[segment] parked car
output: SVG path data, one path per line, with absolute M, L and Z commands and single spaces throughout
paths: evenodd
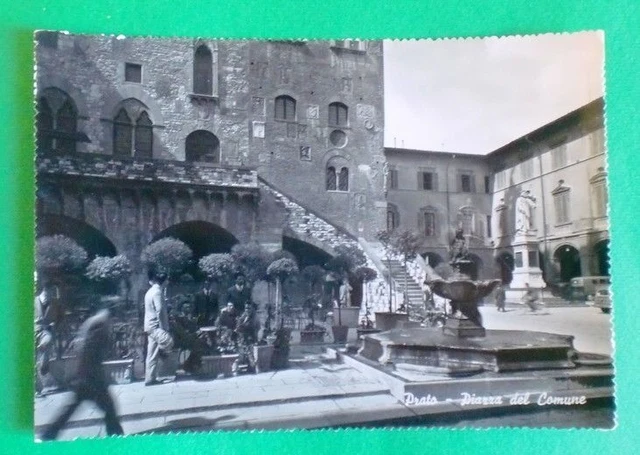
M 610 289 L 608 285 L 601 285 L 596 288 L 593 304 L 594 307 L 600 308 L 603 313 L 610 313 L 611 309 L 611 302 Z
M 571 299 L 578 300 L 593 298 L 595 298 L 596 288 L 606 285 L 607 287 L 610 283 L 610 276 L 579 276 L 571 279 L 570 283 L 571 289 Z

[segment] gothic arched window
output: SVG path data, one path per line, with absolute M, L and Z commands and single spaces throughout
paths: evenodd
M 207 131 L 199 130 L 191 133 L 187 136 L 185 144 L 185 155 L 186 161 L 194 162 L 195 161 L 202 162 L 219 163 L 220 161 L 219 140 L 215 135 Z
M 132 156 L 132 143 L 133 127 L 132 122 L 124 108 L 121 108 L 114 119 L 113 142 L 114 149 L 113 154 L 119 156 Z
M 143 111 L 138 118 L 136 122 L 135 135 L 135 141 L 134 148 L 136 157 L 145 158 L 152 158 L 152 152 L 153 136 L 152 123 L 146 111 Z
M 54 123 L 53 114 L 48 102 L 43 96 L 38 101 L 36 122 L 37 128 L 37 146 L 39 150 L 51 150 L 53 147 L 53 139 L 51 135 L 54 129 Z
M 296 103 L 295 99 L 287 95 L 282 95 L 275 98 L 275 120 L 291 121 L 295 121 L 296 117 Z
M 133 157 L 145 159 L 151 159 L 153 156 L 153 122 L 145 105 L 137 99 L 130 98 L 123 101 L 113 121 L 113 154 L 122 157 Z
M 212 95 L 213 79 L 213 59 L 212 54 L 208 47 L 203 44 L 197 48 L 194 54 L 193 81 L 193 90 L 195 94 Z
M 65 153 L 75 153 L 76 149 L 76 142 L 80 139 L 77 133 L 78 113 L 74 102 L 68 94 L 57 88 L 47 88 L 42 92 L 42 96 L 38 99 L 37 110 L 38 110 L 36 120 L 38 149 L 45 151 L 54 151 Z

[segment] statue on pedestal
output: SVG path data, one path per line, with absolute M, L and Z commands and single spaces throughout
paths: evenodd
M 515 227 L 516 233 L 522 233 L 526 234 L 533 230 L 533 217 L 536 206 L 536 200 L 529 190 L 521 191 L 521 195 L 517 198 L 515 208 Z

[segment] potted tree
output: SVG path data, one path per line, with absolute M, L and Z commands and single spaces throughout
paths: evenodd
M 215 337 L 215 346 L 212 352 L 202 356 L 201 363 L 201 373 L 206 376 L 216 377 L 221 374 L 228 375 L 232 374 L 232 367 L 238 356 L 236 352 L 236 348 L 232 333 L 222 333 L 219 327 Z M 215 283 L 220 287 L 224 288 L 231 278 L 236 270 L 233 258 L 230 254 L 224 253 L 215 253 L 206 256 L 200 259 L 198 264 L 200 269 L 206 276 L 210 280 Z
M 315 265 L 305 267 L 302 271 L 302 276 L 307 287 L 308 297 L 304 303 L 304 307 L 310 319 L 310 323 L 306 325 L 300 333 L 301 339 L 301 344 L 322 343 L 327 330 L 322 326 L 315 323 L 317 311 L 321 306 L 321 292 L 319 288 L 322 284 L 322 280 L 326 274 L 322 267 Z
M 276 292 L 275 318 L 277 326 L 274 343 L 274 348 L 272 360 L 272 367 L 275 369 L 282 369 L 287 367 L 288 363 L 291 335 L 291 329 L 283 327 L 282 304 L 283 306 L 282 290 L 284 281 L 298 272 L 298 266 L 294 259 L 287 257 L 283 257 L 274 261 L 267 267 L 267 276 L 276 283 Z
M 274 317 L 273 308 L 271 304 L 268 304 L 266 310 L 266 317 L 263 325 L 261 338 L 258 343 L 254 346 L 254 356 L 256 364 L 255 369 L 257 374 L 258 373 L 270 371 L 274 348 L 275 337 L 273 329 L 272 330 Z
M 112 338 L 114 345 L 112 352 L 112 358 L 104 363 L 106 373 L 111 381 L 117 383 L 129 383 L 133 379 L 134 365 L 136 360 L 143 365 L 144 335 L 135 322 L 135 316 L 129 317 L 122 312 L 127 297 L 119 295 L 120 289 L 119 284 L 131 274 L 131 265 L 127 257 L 122 255 L 112 257 L 106 257 L 98 256 L 91 261 L 85 270 L 85 276 L 95 284 L 98 293 L 102 295 L 101 300 L 102 304 L 108 304 L 113 313 Z
M 364 290 L 365 308 L 364 316 L 361 320 L 357 330 L 358 339 L 370 333 L 376 333 L 381 330 L 374 328 L 374 324 L 371 318 L 371 314 L 369 306 L 370 282 L 377 278 L 377 273 L 375 270 L 368 267 L 359 267 L 356 271 L 356 276 L 359 281 L 363 283 Z
M 336 249 L 337 255 L 329 261 L 325 266 L 329 273 L 327 277 L 328 281 L 335 284 L 331 288 L 333 308 L 334 313 L 333 320 L 333 326 L 339 328 L 333 330 L 335 343 L 342 343 L 346 338 L 349 328 L 357 328 L 360 308 L 356 306 L 351 306 L 351 283 L 355 280 L 354 273 L 357 268 L 366 264 L 366 257 L 362 251 L 357 247 L 353 246 L 341 246 Z

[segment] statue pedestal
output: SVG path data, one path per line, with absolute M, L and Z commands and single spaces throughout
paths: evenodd
M 540 268 L 538 242 L 535 231 L 525 233 L 521 232 L 517 232 L 512 245 L 514 254 L 514 265 L 513 278 L 510 284 L 507 293 L 507 300 L 519 300 L 524 295 L 527 283 L 531 289 L 541 289 L 547 287 L 542 277 L 542 271 Z

